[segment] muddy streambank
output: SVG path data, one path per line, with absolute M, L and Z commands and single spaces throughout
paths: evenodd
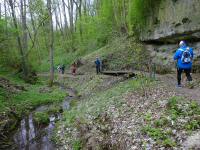
M 49 123 L 45 125 L 39 125 L 35 122 L 33 117 L 35 113 L 48 111 L 49 108 L 54 107 L 55 105 L 55 104 L 43 105 L 38 107 L 27 115 L 25 115 L 18 121 L 18 125 L 16 126 L 14 131 L 10 134 L 6 141 L 0 147 L 0 149 L 18 150 L 52 150 L 56 149 L 56 145 L 54 143 L 52 139 L 53 137 L 53 130 L 54 132 L 56 122 L 62 119 L 62 113 L 64 110 L 68 110 L 70 107 L 70 102 L 75 99 L 77 99 L 76 92 L 76 90 L 69 88 L 68 88 L 61 86 L 61 89 L 66 91 L 68 94 L 63 101 L 57 104 L 56 105 L 56 107 L 60 108 L 59 112 L 54 113 L 50 114 L 48 119 Z

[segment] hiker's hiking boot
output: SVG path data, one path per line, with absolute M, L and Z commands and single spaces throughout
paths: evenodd
M 182 85 L 181 84 L 177 84 L 176 87 L 178 88 L 182 88 Z

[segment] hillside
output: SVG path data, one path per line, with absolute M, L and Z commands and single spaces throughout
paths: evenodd
M 83 66 L 78 70 L 85 75 L 79 75 L 64 81 L 64 85 L 77 89 L 80 96 L 82 96 L 72 103 L 72 108 L 68 111 L 64 113 L 63 121 L 58 124 L 55 140 L 61 146 L 57 149 L 141 149 L 157 149 L 161 148 L 165 149 L 176 148 L 178 149 L 183 148 L 195 148 L 199 147 L 198 143 L 199 137 L 199 108 L 199 96 L 197 92 L 200 88 L 199 84 L 194 85 L 193 90 L 186 86 L 184 89 L 176 89 L 174 84 L 175 80 L 175 75 L 156 75 L 156 80 L 152 80 L 142 72 L 138 72 L 138 76 L 135 78 L 127 79 L 123 77 L 117 77 L 101 75 L 95 75 L 95 70 L 93 65 L 93 69 L 85 71 L 86 67 L 91 68 L 92 60 L 93 56 L 104 53 L 104 47 L 96 52 L 84 57 L 83 60 L 90 60 Z M 112 58 L 124 52 L 120 51 L 112 54 Z M 199 82 L 198 76 L 195 76 L 195 81 Z M 109 50 L 108 56 L 111 56 L 111 52 Z

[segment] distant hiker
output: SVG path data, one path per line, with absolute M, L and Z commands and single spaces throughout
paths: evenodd
M 96 68 L 96 72 L 98 75 L 101 71 L 101 62 L 99 58 L 97 56 L 95 62 Z
M 74 62 L 71 67 L 71 71 L 72 75 L 76 75 L 77 66 L 75 62 Z
M 175 53 L 174 56 L 174 60 L 177 60 L 177 80 L 178 82 L 177 87 L 181 87 L 181 77 L 183 70 L 185 73 L 188 81 L 192 81 L 191 72 L 192 67 L 193 53 L 193 49 L 187 46 L 185 42 L 186 41 L 181 41 L 179 44 L 180 47 L 179 48 Z
M 63 64 L 62 63 L 61 69 L 61 73 L 64 74 L 65 69 L 65 65 Z
M 57 67 L 58 73 L 59 73 L 63 72 L 61 70 L 61 65 L 57 65 L 59 66 Z

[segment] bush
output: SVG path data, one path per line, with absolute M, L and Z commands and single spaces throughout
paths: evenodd
M 48 114 L 45 112 L 35 112 L 33 116 L 33 118 L 34 122 L 38 125 L 48 125 L 50 121 Z

